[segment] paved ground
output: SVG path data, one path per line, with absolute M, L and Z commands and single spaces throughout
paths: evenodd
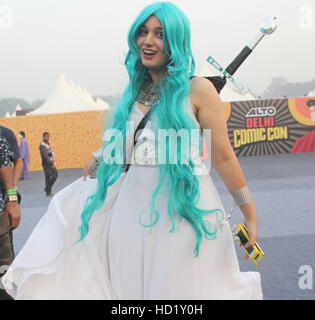
M 302 153 L 300 154 L 290 154 L 249 157 L 240 157 L 240 161 L 257 208 L 259 219 L 259 242 L 266 255 L 266 259 L 259 268 L 262 278 L 263 291 L 265 299 L 315 299 L 315 168 L 315 153 Z M 44 181 L 44 176 L 42 172 L 31 172 L 31 180 L 20 181 L 19 188 L 23 196 L 22 206 L 22 220 L 20 226 L 14 233 L 15 252 L 19 251 L 36 224 L 45 212 L 49 201 L 45 196 L 43 191 Z M 81 169 L 71 169 L 69 170 L 59 170 L 59 177 L 53 191 L 56 192 L 81 176 Z M 312 289 L 300 289 L 299 280 L 303 275 L 298 273 L 300 266 L 309 265 L 314 274 L 314 278 L 309 280 L 312 285 Z M 214 169 L 212 175 L 227 211 L 231 207 L 232 200 Z M 249 261 L 243 261 L 243 253 L 240 247 L 236 247 L 242 271 L 257 270 L 253 263 Z M 240 210 L 235 210 L 230 224 L 243 222 Z

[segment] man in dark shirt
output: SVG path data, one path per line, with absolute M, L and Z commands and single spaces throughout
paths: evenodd
M 15 157 L 19 156 L 17 148 L 17 153 L 14 154 L 14 143 L 15 141 L 17 147 L 17 141 L 12 131 L 4 127 L 0 126 L 0 172 L 1 184 L 4 191 L 0 193 L 0 300 L 4 300 L 10 299 L 3 288 L 1 278 L 8 268 L 14 259 L 14 255 L 12 241 L 12 231 L 19 225 L 21 216 L 18 201 L 17 193 L 14 182 L 14 172 L 11 165 Z
M 43 135 L 43 140 L 41 143 L 39 148 L 42 160 L 42 164 L 45 176 L 45 187 L 44 191 L 46 192 L 46 196 L 49 197 L 54 196 L 51 192 L 53 186 L 58 176 L 58 173 L 56 168 L 54 164 L 54 154 L 49 143 L 50 135 L 48 132 L 44 132 Z
M 11 160 L 13 164 L 13 177 L 14 187 L 17 188 L 18 184 L 23 168 L 23 162 L 21 158 L 20 157 L 19 149 L 17 140 L 13 131 L 6 127 L 0 125 L 0 133 L 7 143 L 9 150 L 11 154 Z M 0 177 L 0 192 L 2 195 L 3 198 L 5 194 L 5 189 Z M 0 211 L 3 206 L 3 202 L 1 207 L 1 197 L 0 199 Z

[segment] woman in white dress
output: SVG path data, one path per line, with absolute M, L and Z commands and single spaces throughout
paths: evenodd
M 62 190 L 52 199 L 46 212 L 2 279 L 8 293 L 16 299 L 249 299 L 262 299 L 262 293 L 259 272 L 240 272 L 230 227 L 228 223 L 219 229 L 220 222 L 226 217 L 221 201 L 208 173 L 195 173 L 200 154 L 192 160 L 190 148 L 175 148 L 168 142 L 160 145 L 160 129 L 186 130 L 190 142 L 194 141 L 191 131 L 211 129 L 211 152 L 213 164 L 229 190 L 237 195 L 240 189 L 248 200 L 241 208 L 250 237 L 250 245 L 258 240 L 256 210 L 247 190 L 245 179 L 228 137 L 223 105 L 213 85 L 206 79 L 197 77 L 190 81 L 190 77 L 194 72 L 194 61 L 190 47 L 190 26 L 186 15 L 172 3 L 158 2 L 144 8 L 131 26 L 128 36 L 129 51 L 124 61 L 130 77 L 129 84 L 123 95 L 121 103 L 108 122 L 104 132 L 104 144 L 96 179 L 85 178 L 94 161 L 93 157 L 84 170 L 84 176 Z M 140 142 L 151 143 L 151 148 L 139 149 L 144 159 L 137 159 L 137 152 L 133 150 L 134 130 L 148 110 L 152 110 L 151 117 L 138 140 L 135 150 Z M 128 171 L 123 171 L 121 140 L 125 149 L 124 161 L 133 162 Z M 162 164 L 155 154 L 179 156 L 172 162 L 167 156 Z M 158 152 L 154 152 L 155 145 L 151 140 L 158 136 Z

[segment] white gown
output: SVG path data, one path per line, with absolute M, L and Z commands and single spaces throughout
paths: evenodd
M 139 214 L 148 210 L 148 205 L 152 194 L 156 187 L 160 170 L 156 167 L 132 166 L 127 173 L 122 174 L 118 181 L 109 188 L 106 200 L 102 208 L 95 212 L 90 222 L 88 234 L 83 241 L 74 244 L 79 238 L 78 228 L 81 224 L 81 214 L 87 197 L 96 190 L 98 180 L 80 178 L 56 194 L 50 203 L 47 211 L 41 219 L 3 278 L 3 282 L 8 293 L 15 299 L 143 299 L 183 300 L 204 299 L 263 299 L 259 272 L 240 272 L 230 225 L 226 224 L 215 240 L 202 240 L 199 252 L 199 257 L 195 257 L 193 252 L 196 238 L 194 230 L 186 220 L 176 216 L 176 233 L 170 233 L 172 224 L 167 211 L 168 193 L 161 194 L 156 204 L 160 215 L 157 223 L 152 227 L 151 232 L 139 224 Z M 211 177 L 207 175 L 199 176 L 200 186 L 200 198 L 197 206 L 203 209 L 224 209 Z M 135 129 L 143 115 L 136 103 L 130 115 L 130 120 L 134 120 Z M 215 215 L 209 215 L 208 220 L 215 224 L 217 223 Z M 129 150 L 131 150 L 133 135 L 128 136 Z M 191 106 L 187 110 L 199 127 L 193 115 Z

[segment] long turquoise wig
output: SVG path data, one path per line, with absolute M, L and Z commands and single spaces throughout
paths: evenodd
M 173 129 L 177 131 L 185 129 L 190 133 L 192 129 L 196 129 L 196 125 L 189 115 L 184 112 L 184 107 L 187 102 L 190 88 L 190 78 L 195 70 L 195 64 L 190 45 L 190 23 L 185 14 L 176 6 L 169 2 L 156 2 L 144 8 L 135 20 L 128 33 L 128 42 L 129 50 L 125 59 L 125 64 L 129 77 L 129 83 L 123 94 L 119 106 L 108 120 L 104 132 L 110 128 L 113 132 L 117 132 L 117 141 L 122 140 L 125 147 L 125 140 L 126 126 L 132 107 L 137 100 L 138 95 L 148 70 L 142 64 L 137 44 L 138 30 L 152 14 L 157 17 L 162 25 L 164 49 L 169 58 L 166 76 L 160 81 L 161 97 L 159 101 L 154 107 L 154 116 L 157 121 L 159 129 Z M 159 213 L 155 206 L 156 200 L 164 181 L 170 186 L 168 206 L 168 213 L 173 225 L 171 232 L 175 232 L 175 214 L 179 215 L 190 223 L 196 234 L 195 255 L 198 256 L 201 242 L 203 238 L 210 239 L 216 239 L 217 227 L 204 218 L 204 214 L 217 214 L 222 212 L 217 209 L 202 210 L 196 207 L 200 196 L 198 179 L 193 172 L 194 166 L 192 160 L 183 165 L 181 159 L 187 155 L 182 155 L 178 147 L 178 162 L 174 164 L 167 160 L 165 164 L 159 165 L 160 173 L 158 185 L 150 200 L 149 210 L 151 215 L 150 224 L 144 225 L 139 217 L 139 223 L 144 227 L 152 228 L 159 221 Z M 122 165 L 118 162 L 110 163 L 104 158 L 97 171 L 97 180 L 98 184 L 97 191 L 88 198 L 81 216 L 82 223 L 79 230 L 81 236 L 79 242 L 86 236 L 89 230 L 89 222 L 94 212 L 102 207 L 106 198 L 108 188 L 118 180 L 122 173 Z M 114 140 L 104 141 L 103 150 Z M 166 155 L 170 149 L 170 145 L 166 142 L 165 149 Z

